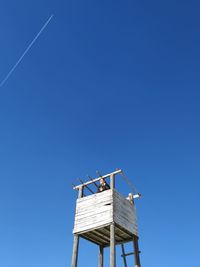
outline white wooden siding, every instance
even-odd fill
[[[78,199],[77,198],[76,208],[75,221],[73,233],[78,233],[89,230],[95,229],[105,225],[111,223],[113,219],[113,210],[112,191],[110,190],[106,190],[106,191]]]
[[[113,193],[112,190],[106,190],[106,191],[78,199],[77,198],[76,208],[74,228],[73,233],[81,233],[89,231],[103,227],[113,222],[114,222],[129,232],[133,234],[138,235],[137,222],[136,216],[135,209],[134,205],[130,203],[130,201],[126,199],[120,194],[116,191],[115,189]]]
[[[115,190],[114,193],[113,200],[114,198],[114,213],[113,211],[114,218],[114,222],[130,232],[136,235],[138,235],[137,219],[136,216],[135,207],[130,201],[125,198]]]

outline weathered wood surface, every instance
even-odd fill
[[[113,223],[111,223],[110,228],[110,267],[116,267],[116,248],[115,243],[116,245],[115,234],[115,224]]]
[[[130,201],[125,198],[115,190],[110,189],[100,193],[95,194],[85,197],[78,199],[77,200],[75,218],[74,228],[73,233],[82,233],[84,232],[102,228],[111,223],[114,222],[122,228],[134,235],[138,236],[137,220],[136,217],[135,207]],[[124,234],[124,238],[128,238],[126,234]],[[123,232],[122,237],[123,239]]]
[[[104,254],[104,250],[102,246],[99,246],[99,262],[98,266],[101,267],[103,267],[104,264],[102,263],[104,263],[103,258]]]
[[[112,194],[111,190],[107,190],[103,192],[95,194],[79,199],[77,199],[76,209],[75,220],[74,229],[73,233],[79,233],[86,230],[89,230],[98,228],[112,222],[113,218],[113,205]]]
[[[95,230],[86,231],[80,234],[80,236],[98,245],[100,245],[104,247],[106,247],[110,246],[110,223],[109,225],[99,228]],[[115,224],[115,240],[116,244],[120,244],[125,242],[129,242],[133,240],[133,234],[130,233],[125,230],[124,228],[122,229],[119,225]]]
[[[114,219],[113,217],[114,222],[121,226],[131,233],[135,235],[138,235],[138,231],[136,214],[135,207],[130,201],[126,199],[119,193],[118,193],[115,189],[113,198],[114,208],[113,213]]]

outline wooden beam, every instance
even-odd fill
[[[100,187],[94,182],[92,178],[88,175],[89,180],[90,179],[97,189]]]
[[[76,185],[78,186],[73,187],[73,189],[78,190],[81,186],[85,185],[83,186],[91,184],[98,181],[102,178],[106,179],[107,178],[111,176],[111,175],[115,175],[121,173],[122,171],[123,170],[119,170],[115,171],[106,175],[99,177],[84,183],[85,184]]]
[[[131,238],[133,238],[133,234],[132,234],[125,229],[121,227],[117,224],[116,225],[116,229],[122,233],[123,235],[125,233],[127,235]]]
[[[133,252],[128,253],[124,254],[125,257],[130,256],[136,254]],[[122,257],[124,256],[122,255],[121,255]]]
[[[83,179],[82,181],[79,177],[78,179],[83,185],[84,186],[89,190],[87,191],[89,191],[93,194],[95,193],[88,187],[90,186],[84,185]]]
[[[101,245],[101,243],[97,243],[97,241],[93,239],[90,237],[89,238],[86,234],[82,235],[81,233],[80,237],[95,244],[96,245]]]
[[[83,187],[84,186],[81,186],[79,187],[78,198],[82,198],[84,194],[83,190],[84,192]]]
[[[96,244],[100,244],[105,245],[109,242],[107,240],[100,236],[95,233],[91,232],[88,232],[83,235],[87,237],[87,238],[91,238],[95,243],[96,241]]]
[[[135,235],[133,239],[134,249],[135,263],[135,267],[141,267],[140,262],[140,255],[139,257],[140,250],[139,252],[138,237],[136,236]]]
[[[101,228],[103,229],[98,229],[98,232],[99,234],[103,234],[106,238],[106,239],[110,240],[110,231],[105,228]],[[123,238],[121,237],[115,232],[115,238],[116,242],[123,242]]]
[[[110,176],[110,187],[113,191],[115,188],[115,174],[112,173]]]
[[[116,267],[116,254],[115,239],[115,224],[113,223],[111,223],[110,228],[110,267]]]
[[[104,252],[103,254],[104,250],[103,252],[103,246],[99,246],[99,267],[103,267],[103,258]]]
[[[74,237],[73,247],[72,260],[72,265],[70,266],[74,267],[77,267],[78,257],[79,240],[79,235],[77,234],[75,234]]]
[[[106,241],[104,242],[108,242],[109,244],[110,238],[110,237],[106,235],[104,235],[106,234],[100,231],[99,232],[99,228],[98,230],[94,230],[92,231],[93,233],[101,238],[102,238]]]
[[[70,266],[74,267],[77,267],[78,260],[78,256],[79,242],[79,236],[80,235],[76,234],[74,236],[73,248],[72,259],[72,265]],[[82,198],[83,194],[83,188],[82,185],[79,189],[78,196],[78,198]]]

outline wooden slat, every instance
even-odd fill
[[[97,243],[104,245],[108,243],[109,242],[105,239],[97,235],[93,232],[88,232],[83,235],[87,237],[87,238],[91,238]]]
[[[90,231],[86,231],[80,234],[80,236],[96,244],[106,247],[110,246],[110,236],[109,225],[104,226],[95,230]],[[134,240],[133,239],[133,235],[130,233],[129,233],[116,224],[115,226],[116,228],[115,236],[116,244],[120,244]],[[118,238],[117,234],[119,234],[120,232],[120,238]]]
[[[110,238],[110,231],[108,231],[104,226],[104,228],[96,230],[95,231],[95,232],[98,231],[98,233],[103,234],[105,237],[106,235],[106,237],[108,240],[109,242]],[[116,231],[115,234],[116,241],[121,242],[119,241],[123,241],[123,238],[121,237],[118,236],[120,235],[117,235]]]
[[[97,230],[93,230],[92,233],[94,233],[96,236],[101,238],[105,240],[106,244],[107,243],[110,241],[110,237],[101,232],[102,231]]]
[[[79,236],[81,236],[81,237],[87,240],[92,242],[93,243],[98,245],[102,245],[102,242],[97,242],[97,240],[92,238],[93,237],[86,235],[88,234],[84,234]]]

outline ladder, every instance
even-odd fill
[[[124,266],[124,267],[128,267],[126,257],[132,255],[136,256],[135,257],[135,267],[140,267],[140,264],[139,253],[141,253],[138,248],[138,247],[137,243],[134,242],[135,251],[133,252],[125,253],[125,248],[123,242],[121,245],[122,253],[121,257],[123,258]]]

